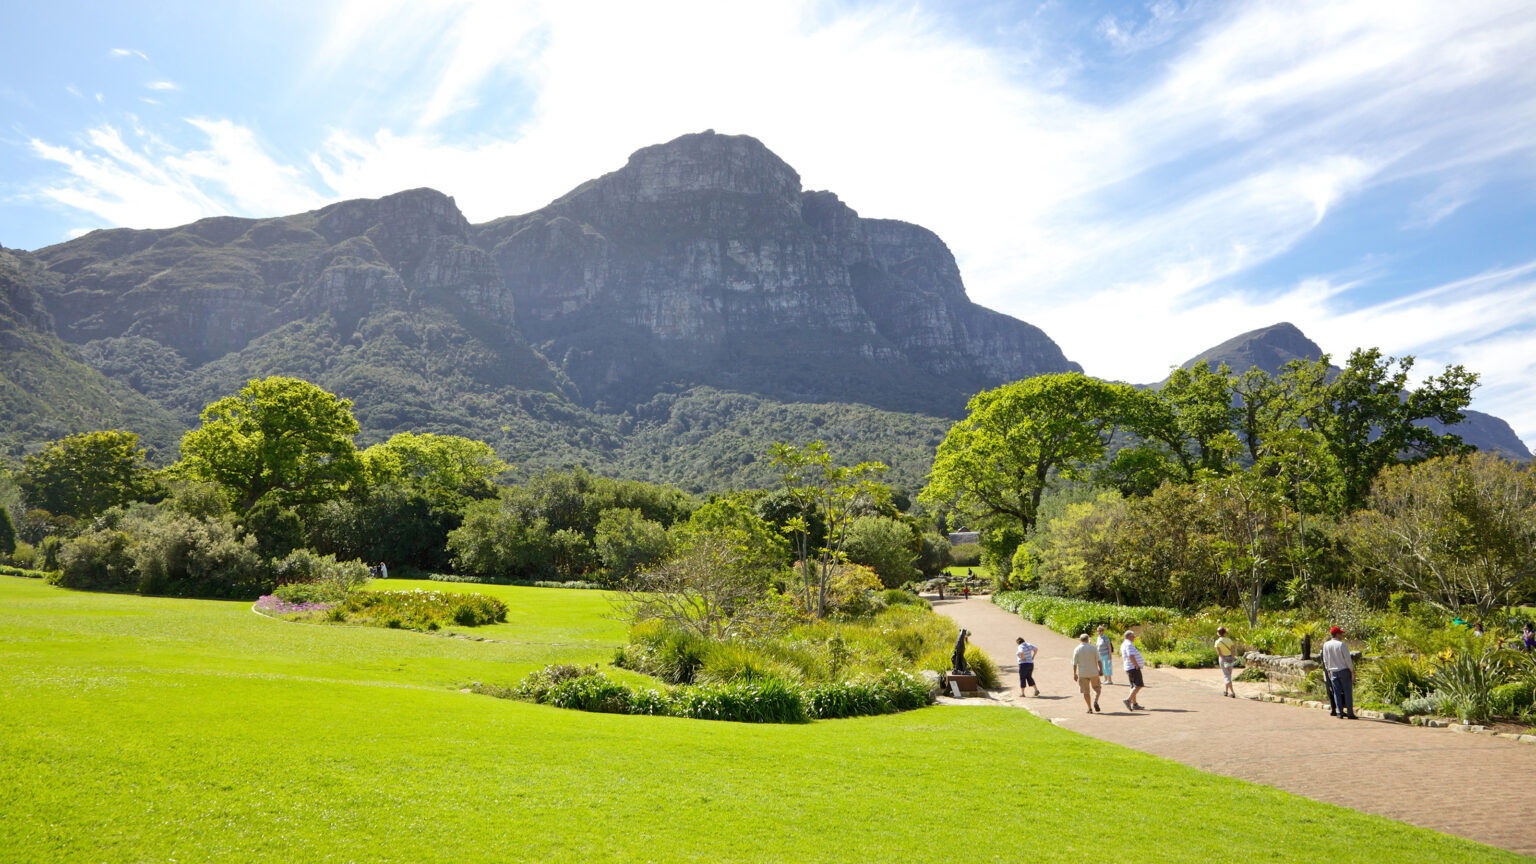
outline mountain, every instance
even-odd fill
[[[456,434],[485,440],[523,470],[583,464],[599,472],[672,482],[696,491],[769,484],[768,445],[822,438],[843,461],[877,459],[892,465],[888,480],[911,491],[921,486],[937,444],[976,391],[1037,374],[1080,369],[1039,328],[970,302],[953,255],[938,236],[915,224],[863,217],[831,192],[803,190],[797,172],[754,138],[703,132],[637,151],[625,164],[531,213],[471,225],[448,195],[422,188],[270,219],[210,218],[175,228],[103,230],[33,252],[0,249],[0,455],[15,455],[72,431],[116,426],[139,432],[165,462],[202,407],[258,376],[281,374],[304,378],[353,401],[365,446],[402,430]],[[1282,325],[1236,338],[1208,352],[1238,369],[1321,353],[1298,330]],[[1525,451],[1502,420],[1469,415],[1467,440],[1515,454]]]
[[[1224,363],[1233,371],[1257,367],[1273,374],[1290,361],[1317,359],[1326,353],[1291,323],[1280,323],[1242,334],[1204,351],[1181,364],[1186,369],[1202,362],[1210,362],[1213,366]],[[1531,452],[1505,420],[1482,412],[1467,410],[1463,421],[1448,428],[1467,442],[1482,450],[1499,453],[1508,458],[1525,461],[1532,458]],[[1434,420],[1425,423],[1440,433],[1447,428]]]
[[[172,448],[185,427],[170,412],[127,385],[108,378],[87,364],[54,334],[52,317],[45,307],[40,287],[48,285],[50,276],[25,257],[0,248],[0,419],[0,453],[20,454],[27,445],[50,441],[74,432],[110,428],[124,428],[138,433],[149,450],[165,454]]]
[[[65,370],[120,402],[119,408],[51,418],[47,404],[19,403],[0,420],[0,430],[33,447],[67,431],[109,424],[112,415],[168,447],[204,406],[254,377],[277,373],[302,377],[353,400],[365,445],[405,430],[462,434],[486,440],[506,459],[527,469],[576,463],[703,488],[768,481],[768,466],[757,461],[772,441],[821,437],[853,458],[884,458],[901,486],[920,486],[934,444],[974,391],[1019,377],[1077,368],[1040,329],[970,303],[952,254],[935,234],[909,223],[862,218],[830,192],[805,192],[795,171],[753,138],[705,132],[639,151],[619,170],[582,185],[539,211],[471,226],[449,196],[423,188],[272,219],[213,218],[166,230],[103,230],[33,252],[7,251],[15,313],[30,341],[9,353]],[[16,365],[3,382],[12,389],[71,394],[85,385]]]
[[[522,331],[573,380],[588,399],[633,405],[679,381],[797,401],[849,401],[905,412],[954,414],[977,389],[1044,372],[1079,370],[1040,329],[970,303],[952,254],[935,234],[910,223],[862,218],[830,192],[804,192],[795,171],[754,138],[705,132],[640,150],[619,170],[584,184],[541,210],[475,227],[475,242],[494,256],[515,299]]]

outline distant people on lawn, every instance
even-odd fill
[[[1144,685],[1143,670],[1145,666],[1145,660],[1135,644],[1135,635],[1133,630],[1126,630],[1120,649],[1124,669],[1132,689],[1129,698],[1122,700],[1129,710],[1145,710],[1139,703],[1138,696]]]
[[[1100,661],[1103,683],[1107,685],[1113,685],[1112,641],[1107,634],[1105,625],[1097,625],[1097,651]]]
[[[1217,629],[1217,638],[1214,644],[1218,657],[1218,661],[1224,681],[1224,696],[1236,698],[1232,679],[1235,662],[1235,642],[1227,634],[1227,630],[1224,626]]]
[[[953,671],[968,674],[969,670],[966,664],[965,654],[968,640],[968,631],[965,629],[961,629],[954,647],[952,659],[953,667]]]
[[[1073,675],[1079,686],[1089,715],[1100,710],[1099,697],[1102,689],[1100,679],[1102,670],[1097,650],[1089,641],[1089,636],[1086,632],[1079,635],[1079,644],[1074,650],[1072,657]]]
[[[1330,715],[1346,719],[1357,719],[1353,704],[1353,664],[1349,649],[1343,638],[1344,630],[1334,625],[1330,630],[1330,639],[1323,644],[1321,655],[1324,671],[1329,683]]]
[[[1022,637],[1016,639],[1019,676],[1020,695],[1024,697],[1026,686],[1034,688],[1034,696],[1038,697],[1041,693],[1033,677],[1034,661],[1039,648],[1028,642]]]

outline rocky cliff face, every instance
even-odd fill
[[[477,226],[474,240],[495,257],[517,302],[522,330],[573,377],[586,393],[637,402],[668,380],[685,380],[806,398],[842,398],[849,393],[905,410],[949,410],[977,389],[1037,373],[1077,369],[1039,329],[970,304],[953,257],[935,234],[906,223],[864,219],[829,192],[802,192],[797,173],[755,139],[707,132],[637,151],[621,170],[585,184],[540,211]]]
[[[120,337],[143,337],[171,347],[195,366],[241,349],[254,338],[277,327],[315,314],[329,314],[345,326],[385,307],[460,304],[480,318],[510,326],[513,320],[512,302],[489,255],[468,243],[468,225],[450,198],[431,190],[414,190],[371,201],[348,201],[305,214],[268,220],[212,218],[174,229],[146,231],[123,229],[94,232],[78,240],[41,250],[35,256],[57,280],[50,302],[61,335],[73,343]]]

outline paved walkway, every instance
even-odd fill
[[[1148,711],[1128,712],[1122,702],[1129,694],[1116,656],[1116,686],[1104,688],[1100,714],[1088,715],[1071,673],[1070,656],[1078,641],[1027,622],[982,598],[934,601],[934,608],[973,633],[973,642],[997,661],[1008,695],[994,694],[1071,730],[1181,762],[1203,770],[1273,786],[1289,792],[1437,830],[1528,855],[1536,855],[1536,746],[1495,738],[1372,720],[1343,721],[1315,709],[1222,697],[1219,671],[1149,669],[1139,701]],[[1018,698],[1015,640],[1019,635],[1040,647],[1034,675],[1043,696]],[[1240,692],[1262,690],[1264,685],[1238,685]]]

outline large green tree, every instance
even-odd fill
[[[1375,477],[1387,465],[1470,451],[1455,434],[1437,432],[1422,421],[1433,420],[1448,426],[1462,421],[1478,376],[1459,366],[1448,366],[1441,374],[1427,377],[1417,388],[1409,385],[1414,357],[1391,358],[1374,349],[1355,349],[1342,372],[1325,387],[1322,409],[1312,419],[1327,441],[1341,473],[1344,510],[1353,511],[1363,504]]]
[[[117,430],[73,434],[57,441],[39,453],[27,456],[17,481],[30,506],[44,510],[54,515],[85,519],[93,518],[111,507],[138,500],[157,499],[165,494],[155,480],[135,433]]]
[[[1111,436],[1138,398],[1131,387],[1101,381],[1076,372],[1036,376],[977,394],[968,405],[969,416],[953,425],[938,450],[928,483],[919,499],[939,505],[953,502],[959,510],[977,519],[1010,523],[1025,536],[1034,528],[1042,495],[1055,481],[1083,479],[1104,458]]]
[[[406,432],[394,435],[386,442],[369,447],[360,454],[370,484],[398,484],[421,492],[436,500],[460,497],[480,499],[495,496],[494,479],[508,468],[487,443],[461,436]]]
[[[1361,567],[1380,574],[1432,604],[1455,614],[1469,609],[1479,616],[1527,594],[1536,582],[1536,471],[1484,453],[1461,457],[1441,457],[1411,466],[1392,466],[1380,473],[1368,499],[1369,509],[1359,511],[1349,523],[1353,558]]]
[[[299,505],[315,503],[337,497],[364,476],[353,438],[359,430],[349,402],[303,380],[275,376],[249,382],[237,395],[226,397],[203,409],[200,428],[188,431],[181,441],[182,469],[189,475],[221,486],[238,508],[244,511],[265,495],[274,494],[285,504]]]

